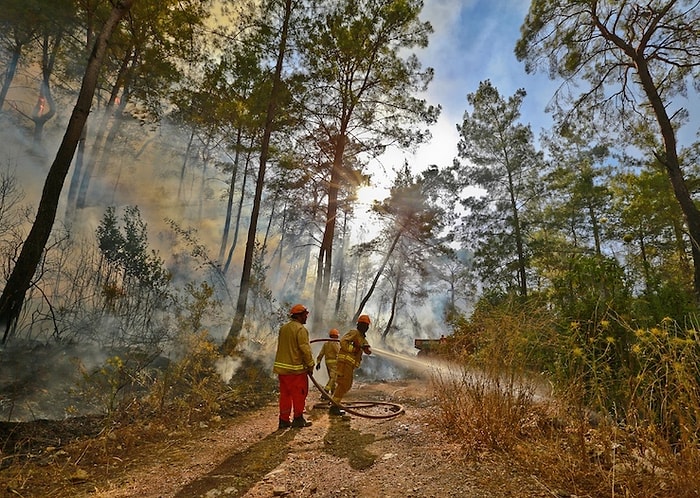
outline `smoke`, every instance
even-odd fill
[[[235,373],[240,367],[242,363],[240,359],[235,359],[229,356],[226,356],[219,359],[215,362],[215,368],[224,383],[228,383],[232,378]]]

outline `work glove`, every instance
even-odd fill
[[[307,373],[312,376],[313,375],[314,367],[315,366],[310,366],[308,367],[307,368]]]
[[[363,348],[363,352],[368,355],[371,355],[372,353],[371,349],[369,345],[365,345]]]
[[[317,363],[315,368],[317,369],[315,370],[320,370],[321,366],[321,365],[320,361],[319,363]]]

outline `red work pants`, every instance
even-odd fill
[[[279,402],[279,418],[284,421],[289,422],[293,410],[294,417],[298,417],[302,416],[304,411],[306,398],[308,394],[308,380],[306,372],[299,374],[278,374],[280,391]]]

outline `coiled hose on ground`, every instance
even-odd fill
[[[342,404],[334,402],[331,395],[322,387],[310,372],[308,376],[316,387],[321,393],[324,399],[328,399],[330,403],[320,403],[313,406],[318,408],[329,407],[331,403],[349,414],[364,418],[375,419],[389,419],[397,416],[405,412],[404,406],[398,404],[389,402],[373,401],[363,401],[349,402]],[[374,414],[364,413],[358,410],[370,408],[377,406],[383,406],[387,407],[388,413],[380,414]],[[321,342],[340,342],[336,339],[323,338],[311,340],[310,343]]]

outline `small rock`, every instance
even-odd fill
[[[76,484],[84,482],[88,480],[89,476],[87,472],[85,470],[81,469],[77,469],[69,478],[69,482]]]

